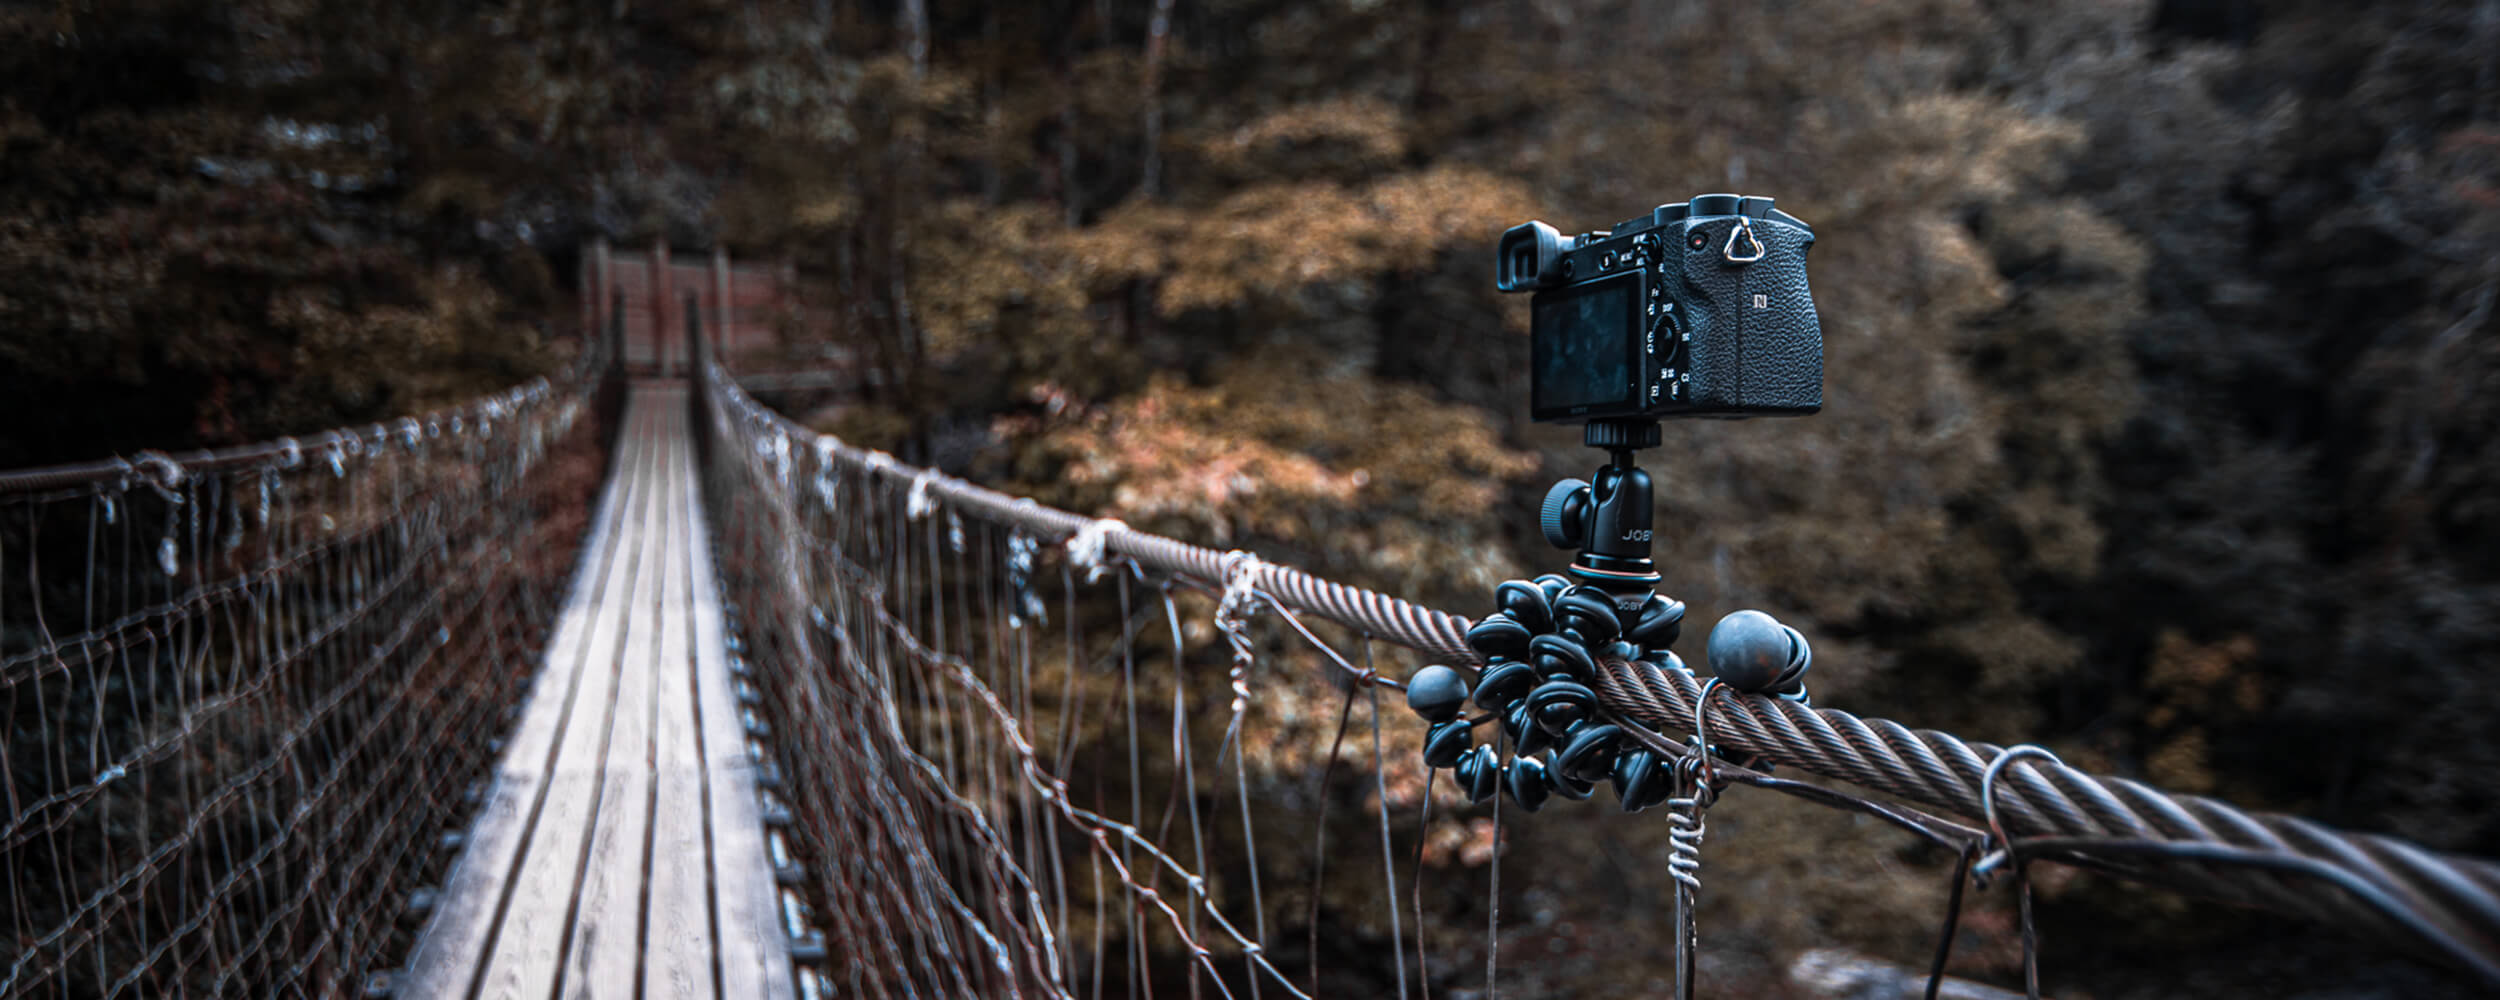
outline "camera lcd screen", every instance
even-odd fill
[[[1611,408],[1636,402],[1635,367],[1637,362],[1641,274],[1635,273],[1537,294],[1532,307],[1532,418],[1543,419],[1571,416],[1592,408]]]

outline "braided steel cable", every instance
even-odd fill
[[[2047,763],[2006,768],[1994,792],[1999,813],[2015,837],[2059,837],[2065,855],[2110,873],[2231,902],[2357,927],[2393,943],[2430,947],[2443,959],[2500,984],[2500,864],[2433,852],[2392,837],[2339,831],[2296,817],[2252,812],[2209,798],[2166,793],[2138,782]],[[1715,745],[1968,816],[1985,814],[1980,792],[1987,766],[2006,750],[1947,734],[1756,695],[1721,699],[1711,722]],[[1635,662],[1609,661],[1596,686],[1611,710],[1662,731],[1688,731],[1702,683],[1690,675]],[[2382,908],[2359,908],[2345,894],[2320,891],[2323,883],[2244,865],[2218,866],[2193,856],[2196,845],[2232,848],[2328,866],[2397,901],[2419,920],[2392,920]],[[2134,847],[2113,849],[2113,857],[2095,857],[2083,844],[2096,839],[2113,843],[2163,842],[2188,848],[2176,862]]]
[[[2437,852],[2388,836],[2340,831],[2297,817],[2254,812],[2204,797],[2170,794],[2133,780],[2045,764],[2007,769],[1995,792],[1999,811],[2016,837],[2059,837],[2057,856],[2106,873],[2240,904],[2341,924],[2417,949],[2500,985],[2500,865]],[[1938,732],[1760,696],[1727,697],[1712,725],[1715,745],[1971,818],[1982,817],[1981,777],[2003,749]],[[828,462],[1046,539],[1098,538],[1103,552],[1220,591],[1228,580],[1226,553],[1044,506],[912,466],[807,429],[756,403],[713,367],[705,377],[720,419],[740,425],[742,441],[778,440],[784,469],[792,447],[812,448]],[[1463,640],[1469,619],[1267,562],[1252,564],[1249,583],[1294,611],[1315,615],[1455,664],[1480,662]],[[1606,709],[1667,734],[1689,733],[1700,682],[1689,675],[1618,660],[1599,673],[1597,692]],[[2288,870],[2319,868],[2343,874],[2402,908],[2407,920],[2346,894],[2337,879],[2306,878]],[[2229,864],[2221,858],[2236,853],[2288,859],[2282,865]],[[2176,858],[2143,849],[2148,841],[2182,846]],[[2113,844],[2108,856],[2095,856],[2083,845],[2095,839]],[[2232,849],[2198,853],[2198,845]]]

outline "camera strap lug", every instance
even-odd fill
[[[1731,228],[1728,240],[1723,249],[1723,258],[1732,263],[1747,264],[1761,260],[1766,255],[1765,247],[1751,228],[1749,218],[1739,215],[1735,226]],[[1740,252],[1737,247],[1740,234],[1751,248],[1749,254]]]

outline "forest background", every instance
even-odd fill
[[[854,353],[884,378],[875,397],[803,414],[832,429],[1052,503],[1467,611],[1499,580],[1552,565],[1527,516],[1546,482],[1593,466],[1575,431],[1525,422],[1525,305],[1490,291],[1491,239],[1530,216],[1585,231],[1706,190],[1768,194],[1818,229],[1811,271],[1826,333],[1826,411],[1813,419],[1670,426],[1657,468],[1661,561],[1699,623],[1741,606],[1772,609],[1814,639],[1817,701],[1997,742],[2045,741],[2077,764],[2459,851],[2500,855],[2500,691],[2481,684],[2500,647],[2500,382],[2500,2],[1644,0],[851,2],[828,0],[414,0],[8,0],[0,26],[0,467],[260,438],[425,409],[544,372],[568,350],[577,248],[593,237],[793,259],[824,307],[785,330],[783,365]],[[1802,948],[1834,944],[1916,962],[1941,907],[1942,861],[1832,817],[1769,811],[1711,843],[1713,975],[1766,982]],[[2046,919],[2078,993],[2423,993],[2455,984],[2326,932],[2084,883],[2058,887]],[[1661,823],[1615,819],[1514,830],[1513,852],[1553,859],[1511,902],[1571,953],[1518,958],[1527,980],[1566,995],[1652,981],[1651,945],[1618,962],[1608,948],[1653,934],[1658,899],[1628,890],[1622,869],[1653,867]],[[2014,945],[2001,899],[1976,918],[1958,971],[2004,982]],[[1475,858],[1453,849],[1435,913],[1466,949]]]

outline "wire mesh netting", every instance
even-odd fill
[[[810,877],[787,898],[795,934],[821,933],[834,995],[1285,996],[1403,993],[1413,952],[1399,886],[1416,860],[1410,837],[1391,853],[1392,802],[1406,831],[1425,792],[1414,739],[1392,714],[1384,739],[1380,709],[1404,713],[1394,684],[1375,675],[1361,634],[1299,620],[1262,593],[1098,554],[1055,555],[1058,544],[929,492],[927,475],[805,432],[714,380],[708,473],[729,594],[737,598],[749,672],[775,717],[760,755],[776,762]],[[1320,839],[1357,836],[1377,843],[1366,871],[1323,872]],[[1360,961],[1331,961],[1359,948],[1373,953]],[[1330,816],[1332,798],[1362,803]]]
[[[8,720],[0,804],[0,870],[6,870],[6,940],[0,940],[0,997],[329,996],[355,993],[409,944],[428,884],[449,856],[439,846],[493,752],[489,738],[519,693],[571,544],[573,498],[551,496],[550,449],[595,464],[587,365],[451,411],[308,438],[178,459],[161,455],[0,478],[0,698]]]

